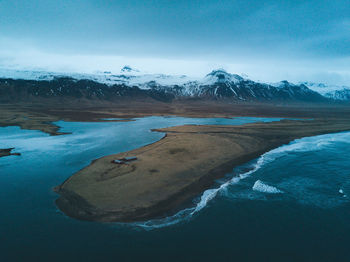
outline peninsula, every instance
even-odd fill
[[[66,214],[77,219],[108,222],[113,221],[123,222],[140,221],[165,216],[175,212],[181,207],[207,189],[213,186],[214,180],[222,177],[236,166],[247,162],[258,157],[268,151],[299,138],[350,130],[350,121],[346,119],[317,119],[315,120],[283,120],[279,122],[246,124],[241,126],[196,126],[192,125],[167,128],[153,131],[166,133],[165,137],[157,142],[135,150],[114,155],[103,157],[94,161],[87,167],[76,173],[54,190],[61,195],[56,202],[59,208]],[[115,160],[131,157],[135,160],[128,163],[118,164]]]

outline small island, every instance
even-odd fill
[[[165,133],[164,138],[155,143],[127,152],[108,156],[95,160],[87,167],[76,173],[54,190],[61,195],[56,202],[59,208],[67,215],[75,218],[84,220],[108,222],[114,221],[121,222],[141,221],[165,216],[174,213],[205,190],[213,186],[215,180],[222,177],[235,167],[257,158],[264,153],[299,138],[350,130],[350,122],[346,119],[335,119],[329,120],[319,119],[317,120],[283,120],[279,122],[246,124],[241,126],[214,126],[206,125],[200,126],[192,125],[171,127],[152,131]],[[121,160],[130,158],[136,161],[125,162]]]
[[[0,157],[10,156],[11,155],[19,156],[22,154],[18,153],[11,153],[14,148],[9,148],[5,149],[0,149]]]

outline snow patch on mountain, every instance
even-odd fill
[[[168,86],[181,85],[191,81],[198,80],[182,75],[178,76],[174,76],[162,74],[144,74],[138,70],[132,68],[128,66],[124,66],[117,74],[107,71],[101,72],[97,72],[93,74],[64,73],[41,71],[18,70],[6,69],[0,68],[0,78],[22,79],[27,80],[52,80],[59,77],[70,77],[79,80],[85,79],[90,80],[109,85],[120,84],[124,84],[130,86],[137,86],[143,89],[149,89],[153,82],[154,83],[164,86]]]
[[[137,86],[142,89],[149,89],[152,87],[158,86],[173,87],[177,85],[184,85],[186,90],[189,94],[195,92],[200,85],[211,85],[217,83],[237,83],[244,80],[241,76],[227,73],[226,71],[222,69],[214,70],[203,78],[196,78],[183,75],[150,74],[145,74],[129,66],[125,66],[116,74],[109,71],[99,72],[92,74],[66,73],[61,73],[41,71],[34,71],[3,69],[0,68],[0,77],[3,78],[22,79],[29,80],[51,80],[58,77],[70,77],[79,80],[84,79],[91,80],[109,85],[118,84],[124,84],[130,86]]]
[[[284,97],[309,96],[316,95],[312,91],[316,92],[325,97],[340,100],[346,100],[350,101],[350,87],[340,86],[333,86],[308,82],[304,82],[296,84],[291,83],[285,80],[277,83],[271,83],[267,84],[253,81],[244,76],[229,73],[223,69],[214,70],[202,78],[196,78],[182,75],[151,74],[142,72],[128,65],[126,65],[116,72],[106,71],[96,72],[92,74],[66,73],[40,71],[22,70],[6,69],[0,68],[0,78],[6,78],[30,80],[52,80],[56,78],[69,77],[78,80],[90,80],[108,85],[125,85],[130,87],[135,86],[143,90],[156,89],[165,93],[172,93],[179,96],[190,96],[233,97],[242,100],[247,97],[271,99],[274,95],[278,94]]]
[[[322,83],[304,82],[301,83],[305,85],[308,87],[308,88],[319,93],[324,96],[328,98],[331,98],[337,100],[350,100],[350,87],[346,86],[331,85],[327,85]]]
[[[131,67],[127,65],[125,66],[121,69],[121,73],[139,73],[140,71]]]
[[[269,83],[269,85],[270,85],[277,88],[283,88],[293,86],[297,86],[297,85],[287,81],[288,80],[284,80],[282,81],[273,83]]]
[[[333,96],[339,96],[341,92],[350,92],[350,87],[346,86],[333,85],[329,85],[321,83],[305,82],[301,83],[305,85],[309,88],[319,93],[324,96],[333,98]]]
[[[279,88],[284,88],[288,86],[293,87],[304,87],[305,91],[307,88],[313,91],[318,93],[327,98],[329,98],[337,100],[350,100],[350,87],[344,86],[331,85],[327,85],[322,83],[304,82],[299,82],[298,84],[294,84],[285,80],[280,82],[274,83],[270,83],[270,85]]]
[[[210,73],[205,76],[205,77],[201,82],[202,85],[211,85],[217,83],[232,83],[236,84],[244,80],[243,77],[240,76],[235,74],[231,74],[222,69],[217,69],[219,70],[214,70]]]
[[[350,89],[349,87],[343,86],[332,85],[328,85],[321,83],[305,82],[300,83],[305,85],[312,90],[313,90],[323,95],[325,95],[328,93],[332,93],[335,91],[337,91],[345,89]]]

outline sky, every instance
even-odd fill
[[[350,7],[349,0],[263,0],[121,0],[0,0],[0,68],[47,70],[63,72],[84,72],[107,71],[118,72],[123,65],[129,65],[145,72],[152,73],[184,74],[196,76],[203,75],[216,68],[222,68],[232,73],[243,74],[257,80],[273,82],[278,80],[325,82],[325,83],[350,85]]]

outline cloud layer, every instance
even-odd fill
[[[126,1],[94,0],[59,1],[55,0],[1,0],[0,5],[0,66],[26,66],[73,70],[99,70],[119,68],[122,63],[134,64],[144,70],[166,70],[176,73],[200,74],[212,67],[224,67],[237,73],[246,73],[262,80],[309,78],[313,80],[348,82],[350,73],[350,6],[346,0],[321,1],[315,0],[306,1],[244,0],[179,0],[175,1],[159,0],[132,0]]]

